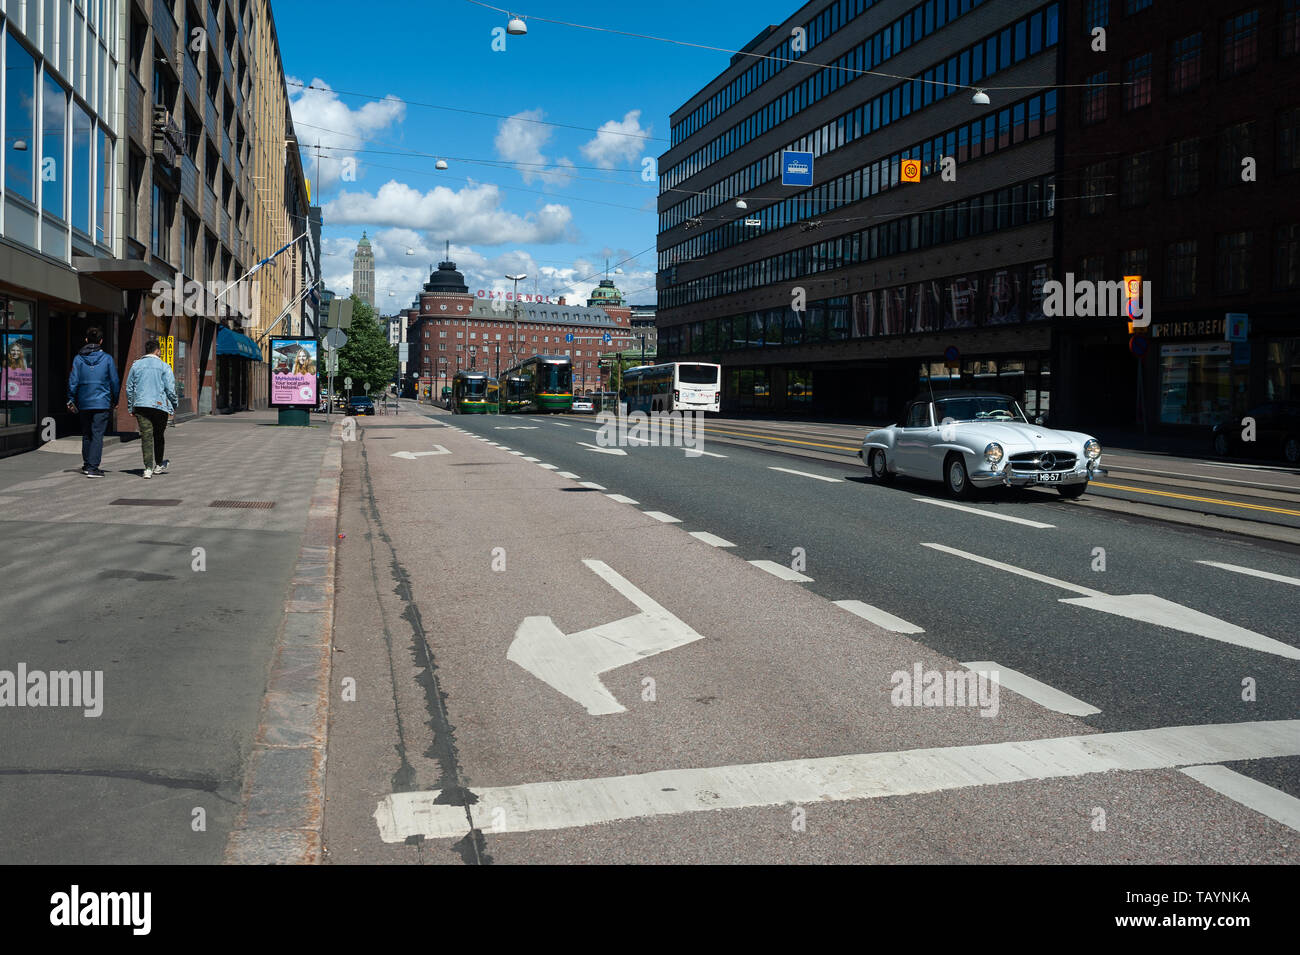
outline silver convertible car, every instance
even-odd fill
[[[859,455],[876,480],[886,484],[897,475],[944,482],[954,497],[968,498],[974,489],[1001,485],[1021,487],[1033,485],[1055,487],[1063,497],[1074,498],[1083,494],[1091,478],[1108,474],[1100,465],[1101,448],[1097,440],[1086,434],[1049,429],[1029,421],[1017,401],[1008,396],[989,392],[951,392],[922,396],[908,404],[899,423],[866,433]]]

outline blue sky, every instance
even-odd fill
[[[505,37],[505,51],[493,51],[493,28],[505,26],[506,16],[464,0],[440,0],[431,4],[278,0],[274,12],[304,164],[313,183],[313,201],[324,201],[323,273],[329,288],[345,294],[351,282],[351,255],[364,228],[376,250],[377,305],[384,313],[407,307],[447,242],[471,289],[508,287],[503,274],[522,271],[530,276],[520,289],[583,300],[603,275],[606,255],[624,271],[611,276],[634,304],[654,303],[656,181],[642,181],[643,160],[666,150],[670,112],[728,65],[729,54],[537,21],[532,15],[738,50],[769,24],[783,21],[799,4],[759,0],[738,7],[715,0],[707,7],[681,0],[630,4],[601,4],[542,0],[522,10],[530,26],[526,37]],[[445,172],[434,169],[439,157],[449,163]]]

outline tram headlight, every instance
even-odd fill
[[[1004,458],[1004,450],[1002,446],[995,442],[988,444],[984,450],[984,456],[989,463],[996,466]]]

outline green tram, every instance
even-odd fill
[[[517,374],[507,374],[500,379],[501,392],[501,411],[505,413],[526,411],[529,403],[527,395],[527,379]]]
[[[452,388],[452,412],[458,414],[496,414],[499,410],[499,386],[497,380],[482,372],[461,371],[454,376]]]
[[[507,370],[505,377],[508,381],[512,377],[523,379],[518,399],[524,403],[518,410],[532,412],[567,412],[571,410],[573,399],[573,372],[571,359],[566,356],[553,356],[537,355]]]

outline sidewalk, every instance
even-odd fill
[[[340,448],[330,431],[341,419],[314,419],[312,428],[278,428],[275,411],[195,419],[166,432],[170,471],[144,481],[139,442],[105,444],[102,480],[81,476],[79,438],[0,461],[0,572],[0,670],[102,672],[101,715],[87,716],[83,707],[0,705],[0,818],[7,820],[0,846],[1,863],[214,863],[222,861],[229,833],[239,823],[251,753],[267,742],[266,690],[286,660],[275,656],[287,615],[320,623],[332,601],[332,567],[338,472],[328,466]],[[320,626],[314,635],[296,634],[302,644],[320,647]]]

